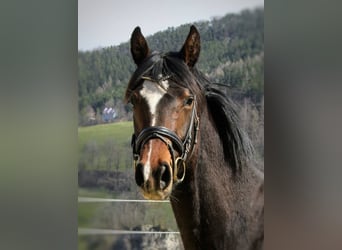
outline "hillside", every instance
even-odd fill
[[[197,67],[207,75],[212,81],[221,83],[229,87],[227,93],[239,101],[246,97],[256,104],[262,101],[264,76],[264,10],[259,8],[254,10],[245,10],[238,14],[228,14],[222,17],[213,19],[209,21],[202,21],[193,23],[198,29],[201,35],[201,54]],[[90,118],[97,122],[101,121],[101,112],[105,106],[115,108],[119,119],[130,119],[130,109],[122,103],[124,91],[131,75],[135,68],[130,53],[129,43],[124,43],[120,45],[86,52],[79,52],[78,62],[79,66],[79,125],[86,125]],[[147,37],[150,48],[159,51],[179,51],[188,33],[190,24],[186,24],[181,26],[161,31]],[[141,27],[143,32],[145,27]]]
[[[86,170],[86,169],[97,170],[115,170],[131,168],[131,153],[130,140],[133,130],[133,126],[132,122],[123,122],[117,123],[103,124],[94,126],[82,127],[78,128],[79,154],[79,169]]]

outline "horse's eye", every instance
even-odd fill
[[[185,100],[185,105],[187,106],[191,106],[193,102],[194,98],[192,97],[190,97]]]

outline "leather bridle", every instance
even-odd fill
[[[148,127],[144,129],[140,132],[138,136],[133,133],[131,144],[133,150],[134,166],[135,168],[139,161],[140,156],[140,152],[143,147],[149,140],[154,139],[159,139],[166,144],[171,155],[172,160],[173,178],[174,184],[180,183],[184,180],[186,169],[186,161],[192,153],[194,146],[197,142],[197,136],[199,129],[199,119],[197,115],[196,107],[197,105],[196,99],[194,96],[193,106],[191,114],[190,123],[183,141],[179,136],[169,129],[165,127],[161,126],[154,126]],[[178,171],[181,166],[183,168],[183,172],[180,172],[182,176],[178,176]],[[180,155],[176,159],[176,151]]]

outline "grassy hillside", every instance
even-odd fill
[[[115,170],[127,168],[127,164],[130,163],[131,153],[130,143],[133,130],[132,122],[122,122],[118,123],[114,123],[85,127],[78,127],[79,151],[79,168],[91,170],[92,169]]]
[[[133,173],[131,160],[132,158],[130,145],[131,135],[133,131],[132,122],[121,122],[85,127],[79,127],[78,131],[80,160],[79,161],[79,168],[83,170],[82,172],[95,172],[98,170],[106,170],[109,172]],[[142,203],[107,203],[100,202],[96,203],[78,203],[78,228],[97,228],[123,230],[132,230],[136,227],[142,225],[157,225],[166,230],[174,231],[178,229],[169,203]],[[78,191],[78,196],[89,197],[136,199],[138,194],[138,189],[134,182],[134,177],[126,173],[126,179],[115,179],[104,176],[97,178],[99,186],[88,188],[79,187]],[[109,249],[113,245],[115,241],[124,237],[130,237],[125,235],[113,236],[100,235],[98,236],[82,236],[78,237],[78,249],[90,249],[96,243],[99,247],[96,249]],[[110,190],[103,186],[105,180],[114,184],[120,184],[120,182],[131,183],[131,191],[121,191],[117,188]]]
[[[78,137],[80,149],[89,141],[95,141],[100,144],[103,144],[106,140],[110,139],[114,139],[118,144],[122,144],[126,143],[130,140],[133,130],[133,126],[132,122],[119,122],[117,123],[103,124],[94,126],[82,127],[78,127]]]

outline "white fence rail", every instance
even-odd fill
[[[171,201],[167,200],[140,200],[122,199],[115,199],[101,198],[83,197],[78,197],[78,202],[82,203],[91,202],[121,202],[144,203],[168,203]]]
[[[120,230],[102,229],[90,228],[78,228],[78,235],[108,235],[127,234],[179,234],[179,232],[173,231],[140,231]]]

